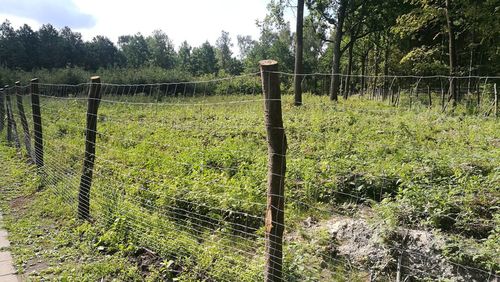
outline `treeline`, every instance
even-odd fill
[[[257,71],[257,62],[262,59],[276,59],[280,64],[280,70],[293,73],[297,50],[303,50],[297,73],[309,73],[318,72],[351,75],[437,75],[467,76],[472,75],[498,75],[500,71],[500,53],[499,49],[500,27],[498,2],[494,0],[384,0],[270,0],[266,17],[257,23],[260,30],[259,38],[242,35],[237,35],[237,42],[233,43],[228,33],[223,31],[214,46],[207,41],[200,46],[191,46],[185,41],[176,47],[165,32],[158,30],[149,35],[138,34],[120,36],[116,44],[105,36],[97,36],[85,43],[80,34],[67,27],[58,30],[48,23],[35,32],[28,24],[15,30],[7,20],[0,26],[0,63],[4,69],[1,73],[16,70],[20,73],[75,68],[75,72],[101,72],[105,69],[116,69],[114,76],[131,72],[147,80],[151,74],[151,81],[172,77],[179,80],[206,75],[215,76],[235,75]],[[347,93],[365,82],[339,81],[338,77],[332,76],[332,91]],[[288,13],[296,16],[300,26],[292,27],[283,16]],[[305,16],[298,18],[297,7],[305,6]],[[240,51],[237,57],[232,51],[235,43]],[[153,75],[156,71],[164,73],[161,77]]]
[[[160,30],[155,30],[149,37],[141,34],[119,36],[117,46],[108,38],[104,36],[96,36],[90,41],[83,41],[81,34],[73,31],[68,27],[58,30],[50,24],[42,25],[40,29],[36,31],[26,24],[15,30],[8,20],[0,26],[0,59],[1,65],[7,68],[24,70],[68,68],[80,67],[86,70],[96,70],[100,68],[135,68],[147,66],[160,67],[164,69],[177,69],[188,72],[194,75],[201,75],[224,71],[230,74],[238,74],[242,72],[242,66],[241,62],[232,57],[229,34],[223,31],[215,46],[207,42],[198,47],[191,47],[187,42],[183,42],[177,51],[168,35]]]

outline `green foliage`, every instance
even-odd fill
[[[196,75],[211,74],[216,73],[218,69],[217,65],[216,52],[214,47],[207,41],[200,46],[202,47],[197,47],[193,48],[191,53],[190,60],[191,73]]]
[[[5,136],[1,135],[0,160],[2,167],[0,174],[0,190],[2,194],[0,205],[2,209],[4,225],[9,231],[9,239],[12,244],[10,248],[14,258],[18,273],[30,281],[44,281],[54,279],[61,281],[94,281],[104,279],[115,279],[125,281],[142,281],[141,274],[137,267],[130,260],[119,253],[114,254],[100,255],[93,246],[99,235],[99,229],[87,223],[80,224],[74,221],[74,211],[69,205],[60,205],[65,198],[60,195],[54,193],[53,187],[46,190],[40,190],[44,182],[34,173],[35,169],[31,167],[23,160],[19,159],[14,149],[5,146],[3,142]]]
[[[67,68],[81,68],[94,71],[104,68],[141,68],[146,66],[159,67],[166,70],[178,70],[197,76],[222,72],[233,75],[257,71],[259,61],[265,59],[278,60],[282,71],[293,72],[295,32],[286,18],[291,15],[289,2],[280,0],[269,2],[267,15],[256,23],[261,33],[254,39],[247,35],[238,35],[239,58],[234,57],[230,35],[223,30],[214,47],[207,42],[193,48],[185,41],[176,49],[168,35],[158,29],[148,36],[140,34],[119,36],[118,47],[109,39],[100,35],[87,42],[83,42],[81,34],[66,27],[60,30],[47,23],[36,31],[25,25],[15,30],[7,20],[0,26],[0,65],[11,70],[21,69],[27,71],[42,69]],[[334,72],[350,74],[374,75],[389,74],[440,75],[449,73],[448,40],[444,1],[412,0],[368,1],[348,0],[336,1],[306,0],[307,9],[304,21],[304,73],[331,73],[334,60],[332,46],[340,44],[340,51],[335,60],[341,67]],[[497,4],[495,0],[481,1],[461,0],[452,2],[449,11],[455,31],[457,60],[454,74],[487,76],[498,73],[500,56],[497,48],[500,29],[497,18]],[[346,9],[343,30],[337,33],[338,13],[341,2]],[[314,83],[305,80],[304,87],[306,91],[314,87]],[[340,34],[336,40],[335,34]]]
[[[446,73],[447,67],[442,61],[438,60],[439,56],[439,50],[423,47],[421,48],[416,48],[412,50],[403,57],[400,62],[403,68],[410,70],[411,73],[417,75],[429,75],[437,73]]]
[[[96,36],[89,42],[85,42],[86,48],[86,55],[84,67],[87,69],[94,70],[98,69],[99,67],[110,68],[115,66],[119,66],[124,65],[125,58],[119,51],[111,40],[106,37],[102,36]]]
[[[30,72],[20,71],[14,71],[4,68],[0,68],[0,83],[12,85],[19,80],[23,85],[28,84],[31,79],[35,77],[39,78],[40,83],[67,84],[71,85],[88,82],[91,76],[97,75],[101,76],[102,81],[106,83],[125,84],[133,83],[136,84],[147,84],[191,81],[194,79],[188,72],[180,70],[168,70],[160,67],[150,66],[145,66],[137,69],[125,68],[102,68],[95,71],[88,71],[81,68],[69,68],[49,70],[45,69],[34,70]]]
[[[38,217],[48,219],[61,218],[58,224],[65,224],[52,243],[70,254],[83,253],[90,259],[106,255],[89,266],[62,265],[43,272],[40,276],[59,275],[66,277],[121,277],[132,280],[141,273],[135,266],[123,262],[122,257],[134,258],[141,245],[153,249],[162,263],[148,265],[151,277],[177,278],[183,280],[229,280],[254,281],[262,279],[264,242],[263,238],[263,217],[266,201],[267,148],[260,96],[223,95],[187,98],[167,98],[159,106],[101,103],[95,173],[91,197],[93,225],[74,223],[75,203],[66,199],[77,196],[77,191],[71,180],[61,180],[57,171],[81,172],[81,149],[84,145],[82,125],[87,105],[81,101],[44,99],[44,135],[47,141],[47,179],[42,183],[45,190],[35,197],[44,201],[26,221],[20,220],[9,222],[14,242],[21,242],[15,252],[24,261],[34,256],[34,251],[26,246],[29,239],[22,236],[39,229]],[[337,254],[328,233],[319,232],[307,237],[302,231],[304,218],[330,219],[333,215],[332,210],[347,211],[360,204],[376,211],[374,219],[389,234],[399,226],[437,230],[449,240],[444,255],[455,262],[487,269],[498,269],[498,212],[496,200],[500,165],[497,146],[500,130],[497,120],[465,114],[459,107],[453,115],[434,109],[424,110],[416,107],[411,111],[390,107],[381,103],[357,98],[332,104],[324,97],[305,95],[303,107],[293,107],[291,97],[285,95],[283,103],[284,119],[288,141],[286,196],[285,275],[289,281],[363,281],[368,274],[349,268]],[[258,86],[258,77],[231,84],[231,80],[219,82],[226,87],[247,85]],[[0,176],[27,179],[27,173],[21,165],[17,174],[9,171]],[[7,160],[15,156],[13,149],[0,153]],[[27,185],[33,191],[38,179]],[[148,97],[127,98],[147,101]],[[236,103],[243,100],[257,100],[256,102]],[[242,222],[249,230],[240,229]],[[200,106],[180,106],[194,103]],[[218,84],[212,91],[218,92]],[[9,180],[1,183],[16,183]]]
[[[150,53],[150,63],[155,66],[167,69],[172,69],[175,65],[176,61],[176,55],[173,44],[171,40],[164,32],[160,30],[155,30],[152,35],[147,37],[146,39]]]
[[[145,65],[148,60],[151,51],[149,49],[146,40],[142,34],[138,33],[138,34],[130,36],[130,35],[125,36],[121,36],[118,40],[118,45],[123,52],[126,59],[127,65],[137,68]]]

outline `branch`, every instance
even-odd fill
[[[326,38],[323,33],[319,32],[317,32],[317,28],[313,20],[311,19],[313,18],[309,18],[309,22],[310,20],[311,25],[316,32],[314,33],[318,34],[319,39],[323,41],[324,42],[334,43],[334,41]]]
[[[335,26],[336,27],[337,27],[337,23],[335,19],[328,16],[327,15],[324,11],[320,11],[319,14],[320,12],[321,17],[325,19],[328,23]]]

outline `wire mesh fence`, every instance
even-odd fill
[[[363,207],[390,197],[399,180],[389,173],[375,176],[347,175],[342,185],[328,174],[327,159],[336,159],[336,146],[327,132],[338,132],[338,126],[329,120],[304,125],[304,116],[291,116],[289,103],[281,104],[281,98],[262,97],[262,86],[286,93],[291,74],[270,70],[261,73],[221,79],[178,83],[127,85],[92,83],[73,85],[35,84],[4,89],[8,138],[31,163],[43,159],[39,172],[43,177],[44,188],[53,190],[75,213],[75,217],[87,219],[110,234],[99,246],[108,251],[139,245],[175,262],[168,269],[185,280],[230,281],[280,281],[329,280],[369,281],[412,279],[443,279],[457,275],[483,281],[496,281],[498,271],[454,262],[430,250],[422,250],[407,242],[416,241],[415,233],[400,235],[395,244],[383,246],[384,258],[370,259],[362,263],[322,240],[325,230],[316,227],[318,221],[326,219],[358,226],[351,231],[367,237],[364,217],[350,213],[350,206]],[[451,101],[458,97],[467,112],[483,115],[495,114],[495,97],[494,84],[498,78],[400,77],[373,77],[343,76],[340,95],[348,99],[366,99],[385,101],[394,108],[375,102],[373,108],[352,108],[347,104],[334,105],[334,111],[351,111],[356,115],[369,114],[375,116],[397,115],[403,108],[445,110],[451,108]],[[327,94],[330,74],[303,75],[303,90],[316,94]],[[310,104],[306,98],[303,104],[318,115],[328,115],[332,108],[324,102]],[[495,223],[491,218],[468,223],[470,228],[495,229]],[[34,137],[42,130],[30,129],[38,118],[43,123],[43,140],[40,147]],[[81,176],[89,157],[92,161],[91,184]],[[268,148],[273,135],[282,132],[275,145],[288,148],[288,152]],[[21,107],[30,104],[34,88],[39,99],[39,107]],[[458,81],[457,96],[453,97],[448,85],[451,79]],[[278,165],[279,170],[273,170],[273,163],[282,161],[288,156],[286,182],[283,163]],[[284,125],[271,124],[268,116],[277,113]],[[96,84],[101,88],[99,98],[88,96]],[[89,103],[98,100],[99,110],[93,113],[88,110]],[[428,218],[428,211],[414,211],[412,217]],[[82,183],[91,186],[90,193],[81,195]],[[405,230],[415,230],[414,224],[399,222]],[[82,198],[90,203],[87,209],[78,208]],[[96,120],[97,129],[88,128],[88,119]],[[361,188],[356,182],[361,180],[373,186]],[[449,266],[449,273],[443,273],[443,267],[433,267],[437,264]],[[338,230],[326,237],[343,238]],[[451,212],[440,216],[456,219],[456,214]],[[275,180],[278,190],[270,190],[269,185]],[[282,83],[270,80],[273,75],[282,78]],[[11,104],[15,93],[16,109]],[[95,140],[88,140],[88,135],[95,135]]]

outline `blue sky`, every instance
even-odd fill
[[[49,22],[56,26],[70,26],[74,28],[92,28],[96,23],[96,18],[89,14],[80,11],[74,2],[65,0],[0,0],[0,4],[2,8],[2,14],[29,19],[41,23],[45,23]]]
[[[119,35],[140,33],[147,35],[156,29],[163,29],[173,40],[175,45],[179,46],[182,41],[187,40],[192,46],[197,46],[207,40],[214,44],[222,30],[228,31],[233,38],[233,42],[236,46],[236,34],[249,35],[255,38],[259,36],[259,31],[255,24],[257,19],[263,19],[266,13],[266,7],[268,0],[137,0],[132,1],[108,0],[0,0],[0,21],[7,19],[16,27],[26,23],[36,30],[41,24],[50,23],[59,28],[67,26],[81,33],[86,41],[97,35],[104,35],[116,42]]]

